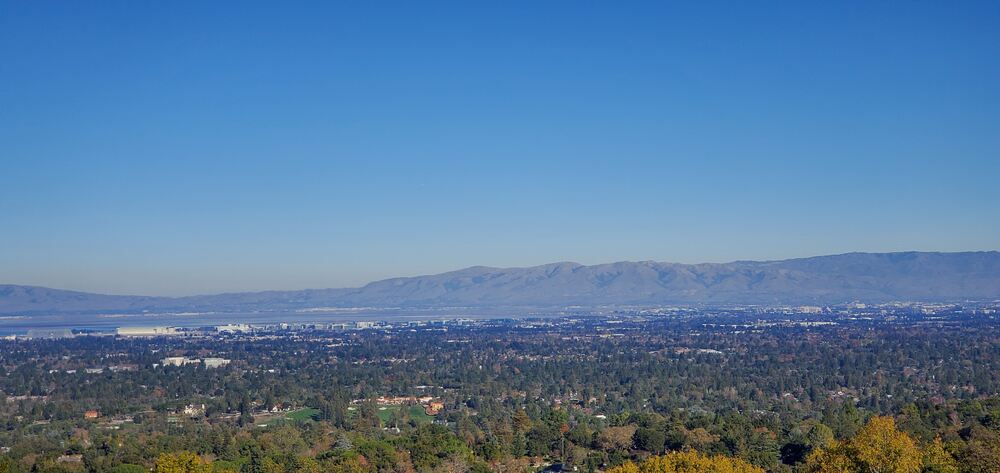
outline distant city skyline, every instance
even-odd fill
[[[688,263],[783,259],[852,252],[1000,250],[1000,43],[1000,5],[994,2],[785,4],[766,9],[743,2],[596,4],[569,2],[482,4],[418,3],[216,4],[61,3],[8,2],[0,11],[0,282],[115,294],[184,295],[275,289],[353,287],[388,277],[432,274],[476,265],[518,267],[565,261],[587,264],[647,260]]]

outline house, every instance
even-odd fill
[[[87,419],[97,419],[100,415],[98,411],[96,410],[86,410],[84,414],[84,418]]]

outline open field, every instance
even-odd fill
[[[284,419],[298,422],[307,421],[313,420],[314,416],[319,415],[319,410],[314,408],[307,408],[309,407],[293,411],[287,413]]]
[[[319,413],[318,409],[307,407],[285,413],[262,415],[256,417],[255,424],[259,426],[273,426],[285,423],[294,423],[309,422],[313,421],[315,415]]]
[[[409,409],[407,411],[409,418],[417,422],[418,424],[429,423],[433,421],[434,417],[426,414],[422,406],[416,405],[410,406],[383,406],[378,408],[378,415],[384,425],[390,425],[393,413],[401,409]]]

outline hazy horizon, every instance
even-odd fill
[[[479,267],[485,267],[499,269],[519,269],[567,263],[589,266],[623,263],[636,263],[647,262],[690,265],[711,264],[724,264],[749,261],[762,262],[782,261],[815,257],[844,255],[849,254],[883,254],[906,253],[996,253],[1000,250],[987,249],[982,250],[933,251],[907,250],[878,252],[862,251],[853,251],[781,258],[741,258],[723,261],[697,261],[691,262],[649,259],[620,260],[596,262],[584,262],[568,260],[552,261],[542,263],[508,266],[486,265],[471,265],[434,271],[410,274],[397,274],[364,281],[354,285],[338,286],[290,287],[268,287],[224,290],[213,292],[205,292],[174,294],[140,293],[139,292],[127,293],[53,286],[44,284],[25,284],[0,281],[0,285],[9,284],[17,286],[32,286],[97,294],[112,295],[175,297],[215,295],[229,293],[246,293],[276,291],[287,291],[360,288],[368,284],[389,279],[430,276]]]
[[[476,265],[519,267],[569,260],[586,264],[649,260],[690,263],[793,258],[858,251],[964,251],[1000,248],[1000,195],[995,190],[1000,160],[1000,8],[993,2],[877,4],[864,3],[751,5],[746,3],[670,5],[650,1],[626,5],[574,2],[482,4],[178,4],[22,2],[0,8],[0,282],[113,294],[185,295],[280,289],[352,287],[390,277],[432,274]]]

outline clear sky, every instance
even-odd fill
[[[519,266],[566,260],[589,263],[631,260],[694,262],[784,258],[855,251],[1000,249],[1000,3],[994,1],[724,2],[453,2],[40,2],[0,1],[0,282],[116,293],[187,294],[242,290],[352,286],[383,277],[439,272],[472,265]]]

